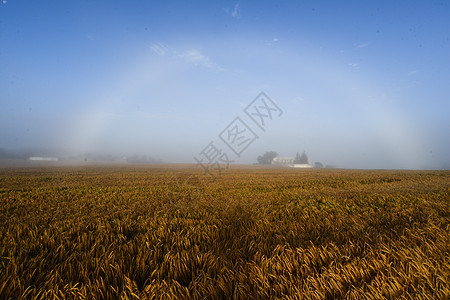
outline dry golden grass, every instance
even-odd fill
[[[450,171],[371,171],[232,168],[215,181],[188,166],[166,167],[102,167],[25,168],[0,170],[0,299],[168,299],[172,298],[191,299],[393,299],[448,299],[450,295]]]

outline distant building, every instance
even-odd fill
[[[295,160],[291,157],[277,157],[273,158],[272,163],[272,165],[288,167],[293,168],[311,168],[313,167],[310,161],[307,157],[305,153],[303,153],[303,157],[302,161],[296,160]]]
[[[280,156],[273,158],[272,163],[272,165],[284,166],[288,166],[293,164],[293,158],[289,157],[278,157]]]
[[[297,168],[311,168],[313,167],[312,164],[294,164],[290,167]]]

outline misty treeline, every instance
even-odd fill
[[[57,156],[54,151],[39,149],[28,148],[18,149],[10,149],[0,148],[0,159],[27,159],[31,156]]]
[[[268,151],[261,156],[261,155],[257,157],[257,160],[259,164],[271,164],[274,158],[278,156],[278,153],[274,151]]]

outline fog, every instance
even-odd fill
[[[342,168],[385,169],[448,169],[450,165],[449,113],[450,103],[450,27],[448,2],[413,2],[406,4],[350,4],[309,2],[276,4],[247,2],[195,3],[158,2],[108,3],[96,2],[56,3],[5,1],[0,5],[0,151],[3,157],[52,156],[83,161],[94,159],[117,160],[133,157],[145,157],[146,162],[194,163],[211,142],[235,164],[251,164],[266,151],[276,151],[280,156],[293,157],[299,152],[306,152],[311,161]],[[240,128],[254,135],[238,137],[235,150],[228,139],[237,117]],[[259,107],[259,115],[254,115],[254,107]]]

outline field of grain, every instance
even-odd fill
[[[235,167],[214,179],[189,166],[85,166],[81,167],[59,167],[0,169],[0,299],[53,299],[205,299],[376,299],[401,297],[408,299],[448,299],[450,294],[450,171],[374,171],[277,169],[250,167]]]

